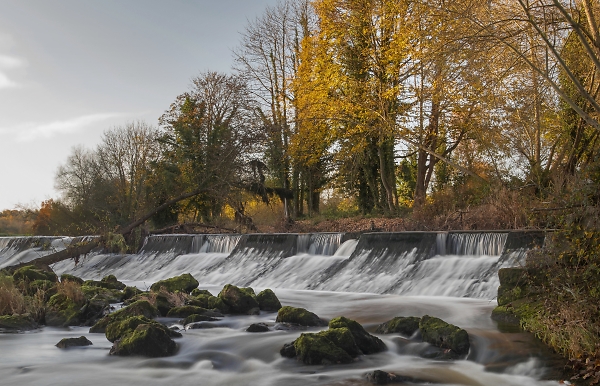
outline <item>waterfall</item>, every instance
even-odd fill
[[[499,268],[522,264],[527,250],[544,242],[543,232],[400,232],[396,233],[366,233],[357,239],[344,240],[343,233],[305,234],[196,235],[149,236],[139,253],[128,255],[92,255],[82,259],[77,267],[73,267],[73,262],[60,262],[53,267],[58,273],[67,272],[87,278],[99,278],[112,273],[122,280],[144,281],[149,284],[154,281],[188,272],[195,276],[204,285],[223,285],[229,283],[244,286],[409,295],[414,296],[444,296],[494,299],[499,284],[497,273]]]
[[[77,242],[79,238],[48,236],[23,236],[19,237],[0,237],[0,268],[27,262],[52,253],[65,249],[75,238]]]

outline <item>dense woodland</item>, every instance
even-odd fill
[[[130,223],[160,207],[144,225],[145,231],[159,230],[179,224],[204,224],[243,232],[260,230],[264,224],[289,224],[305,219],[360,216],[410,219],[413,229],[561,227],[574,207],[595,207],[599,145],[600,33],[598,29],[599,5],[591,0],[480,1],[408,0],[283,0],[246,25],[233,52],[235,66],[229,72],[209,71],[200,73],[155,123],[129,122],[106,130],[96,149],[75,148],[56,173],[56,186],[62,196],[42,203],[39,211],[3,212],[0,216],[0,233],[77,234],[102,233]]]

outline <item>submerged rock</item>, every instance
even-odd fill
[[[246,332],[250,332],[254,333],[259,332],[267,332],[269,331],[269,327],[264,323],[253,323],[255,324],[251,324],[246,330]]]
[[[427,315],[423,316],[419,325],[421,332],[423,341],[443,349],[449,349],[451,350],[460,356],[466,355],[468,353],[470,346],[468,334],[465,330],[446,322],[441,319]]]
[[[225,305],[229,308],[229,312],[235,314],[255,314],[259,307],[254,291],[250,288],[241,288],[227,283],[218,295],[218,298],[222,300]]]
[[[364,374],[365,379],[372,384],[381,385],[393,383],[420,383],[425,381],[419,380],[409,377],[399,375],[387,372],[380,370],[376,370],[371,372]]]
[[[267,311],[278,311],[282,306],[279,300],[275,294],[271,289],[265,289],[259,293],[256,297],[256,299],[258,302],[260,310]]]
[[[150,289],[154,292],[158,292],[163,289],[169,292],[174,292],[179,291],[188,294],[198,287],[199,283],[191,274],[188,273],[178,276],[167,279],[158,281],[153,284]]]
[[[386,334],[398,333],[409,337],[413,335],[419,328],[419,324],[422,318],[416,317],[396,317],[378,326],[376,330],[377,333]]]
[[[110,355],[128,356],[133,355],[138,355],[150,357],[163,357],[173,355],[177,349],[177,345],[170,337],[166,330],[154,324],[141,324],[136,327],[135,330],[127,334],[120,339],[116,341],[110,351]]]
[[[292,323],[304,326],[326,326],[327,322],[320,318],[315,314],[303,308],[298,308],[289,306],[285,306],[280,308],[277,315],[276,322],[281,323]]]
[[[357,322],[342,316],[332,319],[329,323],[329,329],[336,329],[346,327],[351,333],[359,349],[365,354],[371,354],[388,350],[382,340],[366,332],[362,326]]]
[[[64,338],[55,345],[56,347],[61,348],[67,348],[74,347],[87,346],[92,345],[92,342],[89,340],[84,336],[81,336],[77,338]]]

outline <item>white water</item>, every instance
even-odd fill
[[[223,284],[251,285],[257,292],[268,287],[273,289],[284,305],[304,307],[327,319],[342,315],[355,319],[372,332],[377,325],[397,316],[434,315],[466,329],[470,333],[472,348],[466,360],[443,362],[424,359],[418,355],[428,346],[397,335],[381,335],[389,350],[383,353],[361,357],[350,366],[305,366],[279,355],[279,349],[299,336],[301,331],[273,331],[262,334],[245,333],[245,329],[250,323],[264,322],[274,327],[275,313],[263,313],[257,316],[230,316],[215,324],[216,328],[183,331],[184,337],[177,340],[181,348],[174,357],[158,359],[109,357],[108,352],[111,345],[102,334],[89,334],[86,328],[53,329],[48,328],[25,334],[0,334],[0,385],[91,385],[121,384],[147,386],[168,384],[181,385],[331,385],[368,385],[362,374],[378,369],[414,377],[429,383],[444,385],[558,385],[541,379],[553,366],[548,360],[552,356],[540,347],[533,337],[525,333],[501,334],[490,317],[498,284],[497,270],[500,266],[515,265],[522,257],[522,250],[500,256],[502,249],[495,246],[478,246],[470,234],[463,243],[437,239],[433,257],[415,249],[395,253],[393,247],[377,249],[377,254],[367,249],[358,250],[356,239],[343,242],[335,235],[315,239],[322,247],[311,249],[310,241],[293,256],[254,247],[235,248],[241,238],[179,235],[177,240],[166,237],[151,239],[139,254],[121,256],[97,254],[82,259],[76,268],[70,260],[54,265],[56,273],[69,272],[87,279],[97,279],[109,274],[144,289],[157,280],[189,272],[215,295]],[[60,350],[52,346],[63,337],[74,337],[85,335],[95,344],[89,347]],[[481,243],[503,243],[507,237],[497,234],[489,237],[478,237]],[[178,323],[176,319],[161,319],[168,324]],[[310,254],[311,250],[318,250],[325,254]],[[337,250],[326,245],[337,245]]]

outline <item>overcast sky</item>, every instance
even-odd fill
[[[178,94],[188,90],[191,78],[206,70],[229,72],[232,64],[231,50],[237,46],[246,22],[262,14],[267,5],[275,5],[276,0],[0,0],[0,209],[12,209],[19,205],[38,207],[42,200],[59,197],[54,188],[54,175],[59,164],[64,163],[73,146],[80,144],[91,147],[98,143],[104,130],[135,120],[143,120],[154,125]]]

